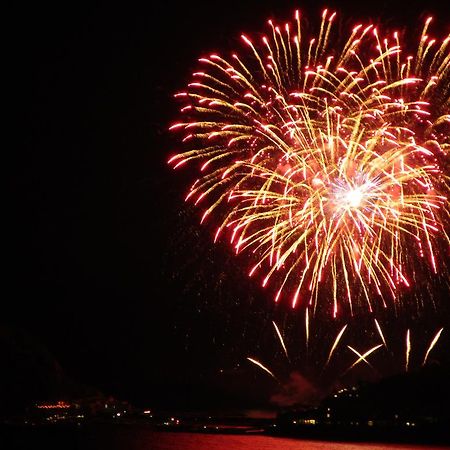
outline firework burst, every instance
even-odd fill
[[[335,14],[324,10],[318,35],[307,36],[297,11],[294,23],[279,27],[269,20],[269,32],[259,43],[242,34],[245,53],[227,59],[215,54],[199,59],[203,69],[195,73],[187,91],[175,94],[183,103],[182,111],[184,119],[170,128],[182,134],[184,151],[170,158],[169,163],[175,168],[191,163],[199,163],[200,176],[191,187],[186,198],[203,207],[202,223],[213,211],[219,224],[215,236],[216,240],[223,236],[230,241],[236,253],[246,252],[251,259],[249,275],[260,274],[263,286],[272,285],[276,302],[287,296],[294,308],[298,304],[315,310],[321,304],[336,317],[339,311],[353,312],[356,306],[370,310],[400,303],[401,294],[423,271],[438,273],[449,247],[448,224],[449,179],[445,171],[450,145],[450,54],[450,36],[438,41],[427,36],[431,18],[426,21],[413,55],[409,56],[397,32],[385,36],[373,25],[358,25],[350,30],[348,38],[339,44],[334,32]]]

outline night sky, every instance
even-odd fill
[[[51,391],[43,380],[57,361],[57,372],[79,384],[136,404],[178,409],[265,408],[278,388],[274,381],[245,360],[247,356],[257,356],[288,379],[293,367],[285,360],[271,322],[275,319],[287,332],[290,344],[303,341],[300,317],[282,305],[276,308],[267,294],[247,278],[245,260],[233,257],[224,245],[211,245],[211,230],[199,226],[199,213],[182,201],[188,182],[187,176],[167,168],[168,155],[176,151],[177,142],[167,129],[176,119],[178,105],[171,96],[186,85],[200,55],[215,51],[227,52],[240,46],[239,33],[263,30],[267,18],[290,19],[297,4],[290,2],[212,2],[198,1],[179,4],[168,2],[116,3],[102,2],[37,2],[33,5],[17,5],[4,19],[9,22],[5,70],[8,80],[2,87],[7,97],[6,114],[14,123],[6,128],[13,138],[3,148],[8,185],[4,222],[5,267],[0,324],[0,357],[3,361],[1,393],[11,405],[13,395],[25,402]],[[337,6],[346,18],[381,17],[390,25],[420,23],[426,12],[436,12],[438,29],[448,27],[449,15],[442,1],[426,2],[426,11],[419,1],[384,1],[375,2],[328,2],[326,6]],[[317,367],[343,323],[317,330],[317,340],[328,339],[309,360],[311,367]],[[430,312],[429,330],[419,332],[427,343],[439,326],[450,326],[447,305]],[[317,21],[321,10],[310,1],[299,5],[312,21]],[[437,290],[445,305],[449,290]],[[448,360],[448,350],[435,355]],[[301,351],[293,350],[300,362]]]

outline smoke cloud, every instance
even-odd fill
[[[300,373],[295,371],[290,374],[287,382],[282,386],[281,390],[272,396],[270,400],[274,404],[281,407],[299,406],[303,406],[307,407],[317,405],[323,397],[323,392]]]

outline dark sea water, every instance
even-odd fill
[[[72,430],[37,429],[19,433],[10,433],[8,442],[0,442],[0,449],[5,450],[33,450],[37,449],[84,450],[248,450],[388,450],[406,450],[410,449],[423,450],[441,449],[450,447],[424,445],[402,444],[327,442],[323,441],[304,440],[258,435],[234,435],[204,434],[173,432],[159,432],[144,428],[134,427],[113,427]]]
[[[182,433],[143,433],[136,436],[130,436],[128,441],[123,443],[127,446],[117,448],[124,448],[146,450],[240,450],[248,449],[261,450],[362,450],[402,449],[424,449],[429,447],[410,445],[379,444],[363,443],[342,443],[299,440],[286,438],[263,436],[229,435],[213,435]]]

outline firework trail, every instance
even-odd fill
[[[372,365],[368,362],[364,355],[362,355],[356,350],[352,347],[348,345],[347,348],[348,348],[359,357],[359,358],[356,363],[351,367],[353,367],[360,362],[363,361],[372,369],[374,369]]]
[[[253,358],[247,357],[247,361],[248,360],[259,367],[271,376],[276,380],[278,381],[277,377],[266,367],[261,363]]]
[[[308,350],[309,342],[309,310],[307,307],[305,310],[305,331],[306,343],[306,347]]]
[[[275,322],[276,321],[272,321],[273,325],[275,329],[281,344],[287,359],[288,359],[289,362],[290,360],[287,349],[281,334],[279,329]]]
[[[367,364],[372,368],[373,368],[366,359],[368,356],[378,349],[384,345],[380,344],[373,347],[367,351],[362,355],[356,350],[349,346],[347,346],[347,347],[360,357],[343,373],[345,374],[358,364],[363,361]]]
[[[426,352],[422,365],[423,366],[425,365],[429,354],[439,339],[440,336],[444,328],[441,328],[434,337],[431,343]]]
[[[411,348],[410,331],[408,328],[406,335],[406,345],[405,364],[405,372],[407,372],[409,367],[409,363]]]
[[[253,262],[249,275],[260,273],[263,286],[273,285],[276,301],[289,296],[293,307],[311,305],[313,314],[320,304],[334,316],[360,307],[370,311],[401,303],[401,294],[421,273],[437,273],[443,269],[443,255],[449,247],[448,222],[449,179],[444,169],[450,146],[450,74],[449,36],[440,41],[430,38],[428,32],[431,18],[427,19],[414,54],[408,55],[398,32],[384,36],[374,25],[358,25],[349,31],[348,39],[341,44],[333,26],[336,15],[324,10],[319,35],[307,37],[298,11],[294,23],[280,27],[269,21],[270,32],[259,43],[242,34],[245,52],[226,58],[213,54],[199,60],[203,68],[195,73],[187,90],[176,95],[183,103],[183,119],[170,128],[182,134],[184,151],[170,158],[169,163],[176,168],[192,162],[200,165],[200,175],[185,197],[203,208],[202,222],[214,212],[218,225],[215,241],[222,235],[230,241],[236,253],[246,252]]]
[[[324,368],[327,366],[335,350],[338,345],[341,338],[344,333],[344,332],[347,327],[347,323],[341,330],[338,334],[331,348],[326,362],[324,366]]]
[[[378,319],[374,319],[375,324],[378,332],[381,338],[386,349],[387,349],[387,344],[384,335],[380,326],[377,320]]]

